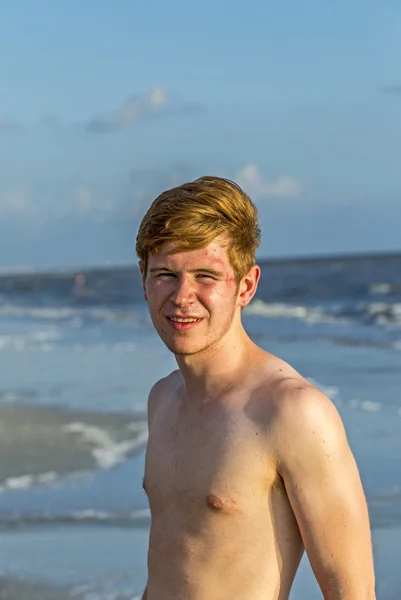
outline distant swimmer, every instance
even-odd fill
[[[367,506],[356,462],[352,454],[340,416],[330,400],[285,361],[257,346],[245,332],[240,314],[254,297],[260,277],[260,269],[254,259],[260,240],[257,209],[236,183],[217,177],[206,176],[162,193],[151,205],[139,227],[136,246],[145,297],[155,330],[177,360],[178,368],[151,388],[148,404],[149,433],[143,482],[152,512],[148,554],[148,581],[142,600],[287,600],[302,556],[305,550],[325,600],[375,600],[375,584],[370,527]]]
[[[81,274],[76,274],[74,280],[75,287],[74,288],[75,295],[79,297],[86,297],[92,295],[93,295],[93,289],[88,286],[86,282],[86,278],[85,275]]]
[[[74,282],[75,280],[75,285],[79,288],[80,288],[85,284],[86,280],[85,276],[81,274],[77,274],[75,277]]]

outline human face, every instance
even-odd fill
[[[204,248],[171,253],[175,246],[174,242],[164,243],[157,253],[149,255],[147,274],[143,281],[145,296],[148,303],[151,318],[156,330],[167,347],[176,355],[194,355],[205,351],[222,341],[227,333],[235,324],[237,315],[239,320],[240,308],[238,302],[238,287],[233,270],[229,262],[226,248],[215,240]]]

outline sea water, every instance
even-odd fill
[[[152,384],[177,366],[153,330],[142,295],[140,280],[136,267],[114,268],[81,271],[73,270],[48,273],[5,274],[0,277],[0,356],[2,365],[0,383],[0,576],[55,584],[89,600],[134,598],[140,595],[146,583],[146,557],[150,517],[142,483],[146,437],[146,397]],[[401,542],[401,255],[340,258],[317,260],[261,262],[262,277],[257,296],[243,314],[244,326],[256,343],[290,363],[331,398],[343,418],[351,446],[357,460],[369,505],[374,543],[378,598],[391,600],[401,597],[401,576],[396,562]],[[291,599],[321,597],[305,558],[294,585]]]

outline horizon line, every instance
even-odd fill
[[[351,260],[388,259],[401,257],[401,248],[397,250],[378,251],[330,253],[280,256],[264,256],[256,257],[256,264],[264,265],[273,264],[298,263],[318,263],[316,262]],[[11,276],[24,276],[36,274],[44,275],[54,273],[72,273],[95,272],[103,271],[113,269],[117,270],[132,269],[138,269],[136,261],[134,262],[124,262],[106,263],[98,265],[52,266],[47,266],[39,267],[24,265],[20,266],[0,267],[0,277]]]

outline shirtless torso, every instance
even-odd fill
[[[144,483],[151,509],[151,526],[148,557],[148,583],[143,598],[149,600],[288,600],[290,589],[304,549],[307,553],[325,600],[374,600],[374,577],[367,507],[357,467],[348,444],[343,424],[333,404],[288,364],[257,346],[246,334],[241,321],[241,308],[247,305],[255,292],[260,270],[255,265],[237,286],[225,247],[216,241],[201,249],[173,252],[175,244],[166,243],[150,257],[147,275],[142,267],[144,291],[153,323],[159,335],[176,357],[179,369],[155,385],[150,394],[148,408],[149,432]]]
[[[258,368],[235,387],[235,391],[222,396],[193,403],[184,398],[184,384],[178,370],[157,385],[149,409],[149,435],[144,486],[149,499],[152,515],[148,561],[149,577],[148,600],[233,600],[286,600],[304,549],[302,539],[276,463],[277,399],[286,387],[302,379],[283,361],[264,353]]]

